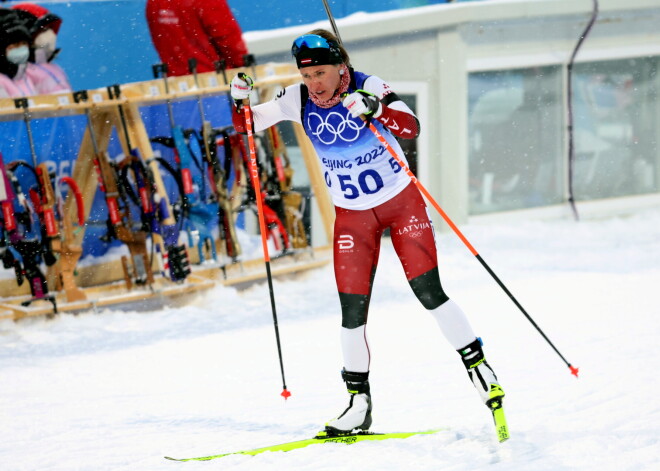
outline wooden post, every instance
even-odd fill
[[[94,163],[95,156],[94,149],[88,129],[86,129],[81,144],[72,177],[76,182],[81,192],[84,203],[84,209],[85,221],[89,218],[91,208],[98,185],[98,177]],[[111,114],[106,110],[98,110],[92,109],[92,116],[100,149],[106,149],[110,139],[112,127]],[[75,200],[73,194],[69,193],[66,199],[64,209],[65,217],[69,219],[75,219],[77,210]],[[75,243],[81,245],[85,233],[84,229],[75,235]]]
[[[66,213],[62,216],[61,227],[56,228],[59,230],[57,236],[52,238],[51,243],[51,248],[53,252],[59,254],[58,260],[56,264],[49,268],[49,278],[54,281],[55,290],[64,290],[68,302],[85,300],[87,295],[76,285],[74,277],[74,271],[78,261],[82,253],[82,248],[80,244],[75,244],[74,240],[73,225]],[[53,206],[57,204],[55,194],[46,163],[42,163],[37,166],[37,171],[41,179],[40,183],[45,197],[44,199],[50,203],[43,205],[44,212],[47,209],[54,210]],[[69,192],[73,195],[73,189]]]

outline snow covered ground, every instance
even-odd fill
[[[339,311],[331,267],[274,283],[287,384],[293,396],[284,402],[267,286],[259,285],[242,292],[220,287],[201,296],[186,307],[146,313],[102,312],[0,323],[0,467],[4,470],[285,470],[564,470],[635,471],[660,469],[660,402],[654,394],[660,389],[658,357],[660,265],[660,210],[652,210],[625,217],[578,222],[563,221],[463,226],[464,233],[564,355],[580,372],[579,380],[570,375],[569,370],[454,235],[442,232],[438,237],[443,282],[449,293],[467,312],[506,391],[506,406],[512,438],[504,444],[497,443],[489,413],[479,400],[457,356],[409,290],[389,241],[385,241],[374,291],[369,328],[373,356],[371,381],[374,403],[374,431],[446,430],[435,435],[353,445],[318,445],[287,453],[267,453],[255,457],[232,456],[209,462],[176,463],[162,456],[191,457],[251,448],[309,437],[346,405],[346,394],[340,378]]]

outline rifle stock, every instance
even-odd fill
[[[88,299],[86,295],[75,283],[74,271],[82,252],[82,247],[78,244],[71,243],[74,239],[73,226],[70,220],[62,213],[61,229],[55,217],[55,210],[57,206],[57,197],[49,171],[46,163],[40,163],[36,169],[42,197],[42,219],[50,238],[50,246],[53,253],[59,254],[58,261],[53,267],[55,273],[56,289],[64,291],[67,301],[72,302]],[[73,186],[70,191],[75,192]],[[83,201],[77,201],[78,205]]]

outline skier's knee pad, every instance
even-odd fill
[[[342,314],[342,327],[349,329],[353,329],[366,324],[367,320],[367,315],[369,304],[369,296],[356,294],[342,293],[340,291],[339,296],[341,304]]]
[[[435,309],[444,303],[449,300],[449,298],[444,291],[441,284],[437,267],[435,267],[427,272],[409,281],[409,283],[414,293],[422,304],[427,310],[431,310]]]

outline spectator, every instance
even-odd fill
[[[225,59],[227,69],[243,66],[243,57],[248,51],[242,36],[242,31],[226,0],[147,0],[146,11],[147,20],[153,42],[162,62],[168,66],[168,75],[173,76],[185,75],[189,73],[188,60],[192,58],[196,59],[198,73],[215,71],[214,62]]]
[[[26,72],[30,53],[30,37],[27,29],[19,17],[14,11],[6,9],[0,9],[0,98],[17,97],[27,96],[36,94],[35,86]]]
[[[11,7],[23,21],[30,34],[32,43],[32,52],[30,56],[30,63],[27,68],[27,73],[35,86],[37,94],[49,94],[61,92],[70,92],[72,89],[67,76],[63,69],[53,61],[60,51],[56,46],[57,37],[62,21],[60,17],[50,12],[44,7],[31,3],[19,3]]]

